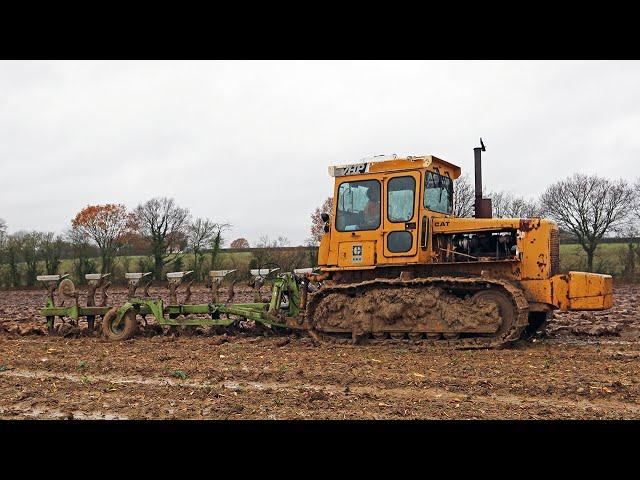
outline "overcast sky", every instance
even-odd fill
[[[122,203],[131,208],[153,196],[171,196],[195,215],[234,224],[228,239],[244,236],[253,244],[261,235],[286,235],[294,246],[307,239],[311,213],[333,190],[326,166],[355,162],[367,156],[383,154],[413,155],[432,154],[459,165],[473,175],[473,149],[482,135],[488,150],[483,159],[485,188],[536,196],[551,182],[578,171],[634,179],[640,175],[640,62],[495,61],[377,62],[208,61],[194,62],[109,61],[0,62],[0,214],[12,232],[23,229],[64,232],[75,214],[87,204]]]

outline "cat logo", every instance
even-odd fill
[[[449,221],[439,221],[441,222],[435,221],[434,224],[434,226],[438,227],[443,226],[447,226],[449,225]]]
[[[362,245],[353,245],[352,248],[352,263],[360,263],[364,260],[362,260],[362,255],[363,249]]]

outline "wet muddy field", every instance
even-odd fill
[[[445,347],[405,343],[357,346],[314,343],[310,338],[256,335],[239,332],[233,335],[143,335],[122,343],[110,343],[86,332],[86,323],[78,330],[67,324],[54,336],[45,335],[44,323],[38,315],[44,293],[40,290],[0,291],[0,418],[157,419],[517,419],[621,419],[640,418],[640,309],[637,304],[640,287],[616,286],[615,307],[609,311],[556,314],[545,330],[532,339],[501,350],[452,350]],[[116,305],[125,298],[124,290],[113,289],[109,302]],[[207,291],[196,288],[191,301],[207,301]],[[239,289],[234,301],[250,300],[250,291]]]

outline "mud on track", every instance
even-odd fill
[[[123,343],[108,343],[97,337],[63,338],[32,334],[43,322],[37,317],[42,291],[0,292],[0,418],[193,418],[197,419],[284,418],[344,418],[363,419],[386,418],[542,418],[640,418],[640,314],[636,301],[637,287],[617,287],[615,308],[608,312],[560,314],[534,342],[520,342],[512,348],[499,350],[457,351],[439,347],[408,344],[355,346],[328,344],[316,345],[308,338],[233,336],[189,337],[154,336],[150,338],[138,337]]]

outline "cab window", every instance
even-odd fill
[[[380,225],[380,183],[376,180],[363,180],[361,181],[353,181],[341,183],[338,191],[336,221],[336,229],[339,231],[350,231],[373,230],[377,229]]]
[[[453,183],[450,177],[441,175],[434,172],[428,172],[425,176],[424,203],[425,208],[435,212],[446,214],[451,214],[453,209]]]
[[[413,218],[414,200],[415,184],[415,180],[412,176],[393,177],[388,181],[387,188],[387,218],[392,222],[408,222]]]

